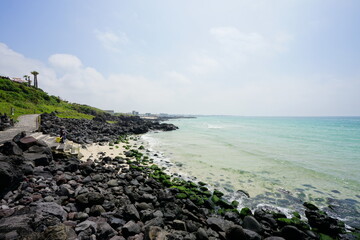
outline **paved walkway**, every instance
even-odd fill
[[[11,140],[14,136],[23,131],[25,131],[28,133],[32,132],[38,129],[38,118],[39,114],[31,114],[29,115],[23,115],[18,118],[18,122],[15,125],[15,126],[5,130],[6,131],[0,131],[0,144],[6,141],[7,141]]]

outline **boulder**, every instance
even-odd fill
[[[26,160],[33,161],[36,167],[37,166],[48,166],[52,160],[52,156],[48,154],[42,153],[31,153],[25,152],[23,155]]]
[[[307,235],[303,232],[298,229],[294,226],[291,226],[290,225],[283,227],[281,230],[281,234],[285,239],[298,240],[302,240],[307,238]]]
[[[13,216],[0,219],[0,233],[9,233],[13,231],[14,231],[18,234],[23,236],[29,234],[33,232],[33,230],[30,225],[32,221],[32,219],[31,215],[16,215],[18,216]]]
[[[24,131],[22,132],[21,132],[14,136],[12,140],[14,142],[17,144],[21,141],[19,140],[23,138],[26,136],[26,132]]]
[[[213,230],[222,232],[226,232],[227,229],[234,225],[232,222],[228,221],[218,217],[211,217],[206,220],[207,223]]]
[[[260,223],[252,216],[245,216],[245,217],[243,221],[243,227],[250,230],[260,234],[261,233],[263,232],[263,229]]]
[[[261,240],[262,238],[262,236],[255,232],[247,229],[244,229],[244,234],[245,232],[246,238],[244,239],[253,240]]]
[[[247,239],[247,236],[244,231],[242,227],[238,225],[236,225],[228,228],[225,233],[226,239],[229,240]]]
[[[18,143],[18,144],[21,148],[21,149],[25,151],[25,150],[29,149],[29,148],[37,143],[37,141],[34,137],[30,136],[26,136],[22,138],[21,138]]]
[[[0,197],[1,197],[9,191],[15,189],[20,183],[23,179],[23,175],[18,167],[15,167],[12,163],[8,158],[6,158],[0,160]]]
[[[6,142],[0,148],[0,152],[3,154],[8,156],[13,155],[21,156],[23,153],[22,149],[14,142],[10,141]]]

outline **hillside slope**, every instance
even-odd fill
[[[25,114],[44,113],[57,112],[57,116],[64,118],[81,118],[92,119],[96,115],[100,115],[104,114],[104,111],[93,107],[68,102],[60,99],[60,97],[52,96],[40,89],[37,89],[24,83],[18,83],[4,77],[0,77],[0,113],[6,113],[7,115],[11,115],[11,109],[14,108],[14,113],[11,117],[15,119],[19,116]]]

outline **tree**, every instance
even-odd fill
[[[37,75],[40,74],[36,71],[33,71],[30,73],[34,75],[34,87],[37,88],[38,88],[38,86]]]
[[[31,84],[30,76],[28,75],[24,75],[24,81],[25,79],[28,83],[28,86],[32,85]]]

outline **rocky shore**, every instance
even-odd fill
[[[72,119],[58,118],[54,113],[48,114],[46,113],[41,115],[41,131],[46,134],[59,135],[60,128],[64,126],[68,133],[67,138],[72,141],[82,144],[87,144],[97,142],[107,142],[116,139],[120,136],[130,134],[142,134],[152,130],[167,131],[177,130],[176,126],[172,124],[162,123],[156,120],[152,120],[142,119],[136,116],[96,116],[93,120],[83,119]],[[113,122],[108,124],[107,120]]]
[[[95,160],[80,161],[76,157],[59,152],[53,151],[42,142],[19,133],[11,142],[6,142],[0,149],[0,239],[25,239],[30,240],[51,239],[55,240],[66,239],[92,240],[97,239],[126,240],[157,239],[222,239],[226,240],[245,239],[265,239],[269,240],[294,239],[358,239],[357,232],[347,232],[343,223],[330,217],[311,203],[304,203],[306,219],[302,219],[301,214],[294,212],[290,218],[276,209],[259,208],[252,211],[247,208],[239,209],[236,200],[230,203],[223,199],[220,190],[209,191],[206,184],[202,182],[196,183],[167,175],[164,170],[153,163],[142,146],[127,145],[123,155],[100,157]],[[175,127],[168,125],[143,123],[137,119],[116,130],[111,127],[115,124],[109,124],[103,121],[67,120],[57,118],[53,115],[42,115],[42,128],[44,132],[56,134],[59,126],[65,126],[69,132],[69,139],[81,143],[96,141],[97,138],[103,141],[127,141],[123,136],[120,140],[119,135],[133,133],[162,126],[163,130]]]

